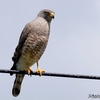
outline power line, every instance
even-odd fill
[[[42,74],[42,76],[46,76],[59,77],[70,78],[74,78],[87,79],[91,79],[100,80],[100,76],[95,76],[85,75],[81,75],[75,74],[77,75],[73,74],[68,74],[54,73],[46,72]],[[0,69],[0,73],[7,73],[20,74],[29,74],[27,72],[23,71],[14,70]],[[33,72],[31,72],[31,75],[38,75],[39,77],[39,73]]]

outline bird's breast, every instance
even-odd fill
[[[24,46],[23,47],[22,53],[22,57],[26,63],[30,66],[34,64],[34,63],[38,61],[44,52],[47,44],[48,39],[47,38],[43,36],[39,36],[33,35],[31,34],[27,39],[25,42]]]
[[[40,20],[36,20],[28,24],[29,25],[25,27],[28,27],[30,33],[28,35],[28,37],[27,37],[22,49],[22,53],[19,61],[20,68],[19,66],[20,69],[27,68],[31,66],[40,59],[40,58],[44,52],[48,41],[49,35],[49,27],[48,23],[44,20],[38,19]]]

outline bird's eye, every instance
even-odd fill
[[[44,13],[46,16],[51,14],[48,12],[44,12]]]

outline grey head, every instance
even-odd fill
[[[41,17],[44,18],[49,24],[51,21],[53,17],[54,19],[54,14],[55,14],[52,10],[46,9],[41,10],[38,14],[37,17]]]

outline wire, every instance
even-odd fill
[[[100,80],[100,76],[95,76],[85,75],[81,75],[75,74],[77,75],[72,74],[68,74],[54,73],[46,72],[42,74],[42,76],[46,76],[59,77],[70,78],[74,78],[87,79],[91,79]],[[1,69],[0,68],[0,73],[7,73],[20,74],[27,74],[28,76],[28,73],[24,71],[13,70]],[[31,72],[30,75],[40,75],[40,74],[35,72]]]

